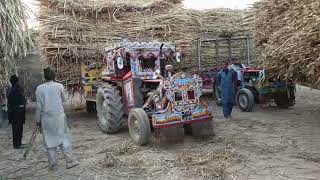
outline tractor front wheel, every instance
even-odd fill
[[[132,109],[129,114],[128,121],[129,131],[132,138],[135,143],[140,146],[145,145],[149,143],[151,138],[151,130],[150,123],[148,117],[146,113],[143,109],[139,108],[135,108],[137,109]]]
[[[111,134],[116,133],[121,129],[124,122],[123,115],[123,106],[120,95],[119,96],[119,91],[116,86],[114,86],[111,84],[107,83],[107,84],[101,87],[99,87],[97,94],[96,104],[97,114],[99,120],[99,124],[102,130],[107,133]]]
[[[253,94],[249,89],[243,88],[239,90],[236,97],[237,102],[237,106],[238,104],[240,110],[244,112],[251,112],[253,108],[254,104],[254,98]]]

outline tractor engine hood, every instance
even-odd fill
[[[200,102],[200,98],[202,94],[202,81],[200,77],[196,75],[191,76],[184,73],[178,73],[163,82],[163,90],[165,91],[165,95],[168,101],[168,105],[164,111],[158,112],[155,113],[152,118],[152,121],[155,128],[160,128],[164,127],[177,125],[182,124],[186,124],[202,120],[211,120],[212,118],[211,114]]]
[[[172,111],[187,112],[195,109],[199,103],[200,96],[202,95],[202,82],[201,78],[197,77],[196,75],[192,77],[193,76],[189,76],[184,73],[179,73],[175,75],[169,80],[164,82],[164,89],[166,92],[166,96],[168,100],[172,103]]]

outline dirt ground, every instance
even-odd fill
[[[192,137],[185,137],[182,142],[166,142],[156,139],[152,144],[145,147],[138,147],[131,142],[128,131],[125,127],[120,133],[113,135],[106,135],[99,130],[96,115],[89,115],[82,110],[68,111],[67,115],[72,127],[73,143],[74,152],[82,163],[79,167],[67,170],[61,152],[59,156],[59,168],[57,172],[49,172],[45,151],[42,145],[42,136],[38,136],[27,160],[23,159],[24,150],[13,150],[12,145],[11,128],[3,126],[0,130],[0,179],[91,179],[178,179],[226,179],[231,180],[254,179],[294,179],[301,180],[306,179],[313,180],[320,179],[320,91],[299,87],[297,93],[296,106],[289,109],[279,109],[275,107],[261,108],[257,105],[253,112],[244,113],[235,108],[233,121],[222,119],[221,107],[213,106],[216,136],[209,139],[196,139]],[[34,127],[33,116],[34,109],[30,108],[25,128],[23,141],[27,143],[31,136]]]

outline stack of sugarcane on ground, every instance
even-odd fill
[[[216,10],[222,13],[210,12],[202,12],[191,10],[183,9],[180,0],[171,1],[167,0],[141,0],[135,1],[123,0],[40,0],[40,12],[39,19],[40,23],[39,36],[39,44],[42,55],[42,59],[45,64],[52,67],[56,70],[58,76],[58,80],[66,84],[80,84],[80,63],[100,62],[104,47],[112,45],[125,39],[129,41],[166,41],[174,42],[183,51],[184,61],[180,66],[189,67],[196,65],[196,43],[191,41],[199,37],[213,38],[221,36],[231,36],[241,31],[241,27],[238,16],[232,15],[228,12]],[[224,18],[235,18],[228,21]]]
[[[28,30],[26,20],[26,9],[20,1],[21,0],[7,0],[3,1],[0,1],[0,87],[8,85],[8,77],[16,72],[16,59],[26,55],[28,49],[32,44]]]
[[[263,53],[263,57],[262,66],[268,68],[273,75],[312,86],[320,87],[320,4],[320,0],[280,0],[263,0],[260,2],[255,4],[253,8],[254,12],[254,34],[257,45],[260,46]]]

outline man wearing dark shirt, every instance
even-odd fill
[[[21,143],[23,131],[23,125],[25,122],[25,107],[26,101],[24,95],[23,89],[21,87],[18,82],[18,78],[16,75],[12,75],[10,79],[11,87],[8,92],[8,115],[9,123],[12,124],[13,141],[13,145],[15,149],[19,149],[21,147]]]

